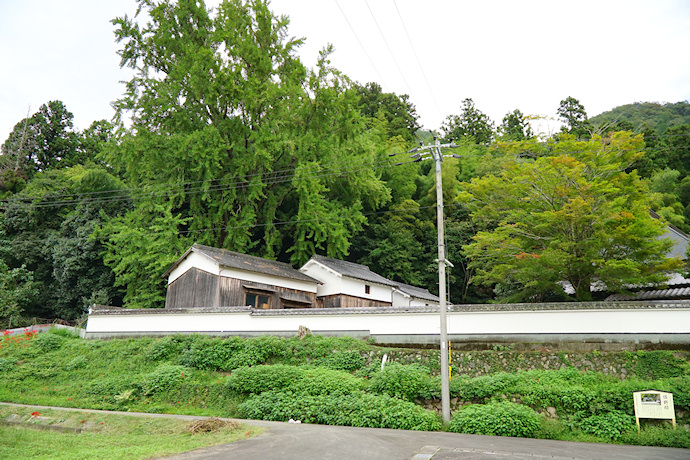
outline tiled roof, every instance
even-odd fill
[[[103,306],[99,306],[91,311],[90,315],[123,315],[174,314],[233,313],[249,312],[253,316],[304,316],[342,314],[369,315],[367,314],[437,313],[439,308],[434,306],[414,307],[370,307],[348,308],[315,308],[293,309],[253,309],[249,307],[226,307],[204,308],[171,309],[161,308],[139,309],[131,309]],[[593,302],[540,303],[502,304],[474,304],[448,305],[448,312],[531,311],[570,311],[593,310],[638,310],[661,309],[690,309],[690,300],[648,300],[646,301],[615,301]]]
[[[397,287],[399,283],[394,282],[370,270],[368,266],[340,260],[318,255],[313,255],[311,259],[339,273],[344,276],[360,280],[387,286]]]
[[[404,293],[419,299],[428,300],[436,302],[440,301],[439,297],[432,294],[426,289],[419,287],[401,283],[398,283],[397,288]]]
[[[664,299],[690,299],[690,287],[682,287],[680,288],[663,289],[642,291],[630,294],[614,294],[607,297],[606,301],[616,301],[639,300]]]
[[[320,282],[305,274],[295,269],[290,265],[286,263],[243,254],[227,250],[202,245],[198,244],[194,244],[176,263],[168,272],[168,273],[182,260],[191,252],[195,252],[203,255],[215,261],[219,266],[238,269],[246,271],[260,273],[277,277],[291,279],[313,283],[321,284]]]

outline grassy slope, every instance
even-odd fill
[[[367,365],[367,357],[377,355],[373,347],[354,339],[309,337],[304,340],[267,337],[247,340],[232,338],[222,340],[197,336],[87,341],[47,332],[38,336],[4,340],[0,345],[0,401],[74,407],[236,417],[246,413],[258,414],[268,419],[286,420],[292,416],[362,426],[391,426],[367,413],[337,414],[337,405],[324,414],[330,394],[346,394],[357,411],[363,410],[362,401],[384,408],[396,405],[398,411],[386,420],[395,421],[402,414],[414,423],[425,420],[419,427],[435,427],[418,407],[407,401],[438,398],[440,382],[421,366],[389,366],[383,374],[376,359]],[[612,376],[569,368],[558,371],[536,371],[498,374],[473,378],[462,376],[451,381],[451,395],[461,403],[483,404],[507,399],[514,400],[539,412],[555,407],[559,418],[543,419],[542,428],[535,436],[544,438],[690,447],[690,436],[685,428],[669,435],[670,431],[653,423],[639,435],[626,431],[625,436],[615,430],[629,429],[632,411],[631,391],[653,388],[673,392],[678,414],[690,413],[690,381],[687,362],[667,351],[634,355],[639,376],[631,375],[624,381]],[[285,406],[277,409],[262,406],[261,399],[251,396],[263,392]],[[619,418],[601,417],[610,412]],[[678,419],[682,427],[686,419]]]
[[[261,433],[262,429],[243,425],[235,427],[228,426],[212,432],[192,434],[188,429],[191,422],[171,419],[157,419],[117,415],[53,410],[43,410],[34,413],[32,408],[0,407],[0,418],[16,420],[14,425],[0,427],[0,458],[93,459],[97,458],[120,459],[137,459],[170,455],[198,448],[245,439]],[[82,433],[37,430],[36,425],[66,428],[82,428]]]

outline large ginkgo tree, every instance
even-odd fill
[[[212,10],[201,1],[140,0],[136,16],[115,18],[117,40],[121,43],[122,64],[134,70],[123,97],[116,102],[122,133],[103,158],[134,190],[135,207],[131,212],[106,224],[98,235],[106,240],[106,260],[117,273],[117,282],[127,287],[126,303],[131,306],[160,306],[164,293],[161,275],[172,261],[194,242],[301,264],[316,252],[338,258],[347,255],[352,236],[363,227],[366,211],[376,209],[390,199],[390,192],[376,174],[377,155],[373,139],[359,112],[357,91],[352,83],[329,64],[330,47],[326,46],[313,70],[305,67],[295,53],[303,40],[289,37],[287,18],[274,15],[265,0],[225,0]]]

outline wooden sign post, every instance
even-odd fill
[[[640,431],[640,418],[657,419],[663,419],[672,420],[672,424],[675,429],[676,421],[672,393],[663,392],[654,390],[641,391],[633,392],[634,408],[637,427]]]

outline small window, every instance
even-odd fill
[[[260,309],[270,309],[269,302],[269,297],[265,295],[250,293],[246,293],[246,300],[245,305],[253,308]]]
[[[370,294],[370,287],[369,285],[365,285],[365,294]]]

